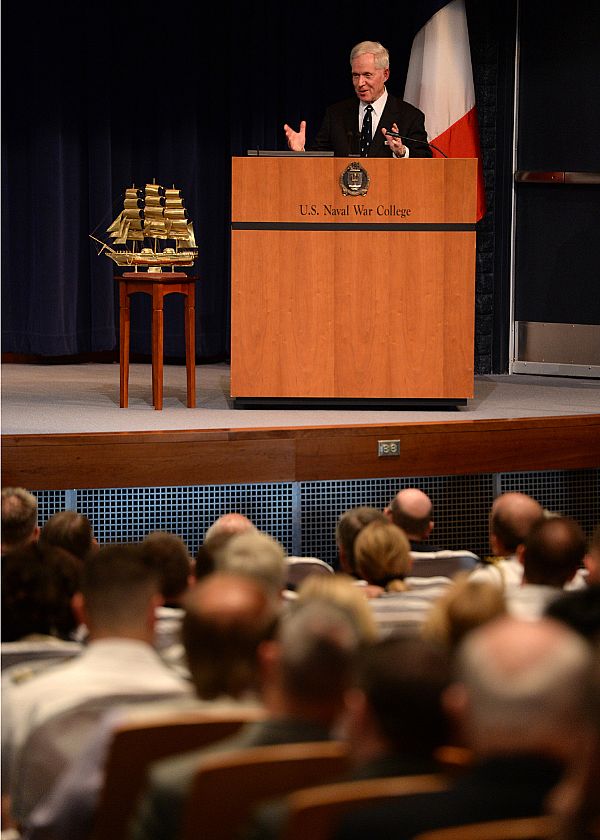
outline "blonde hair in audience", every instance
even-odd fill
[[[468,632],[494,618],[506,614],[506,604],[503,590],[489,582],[470,579],[468,571],[454,577],[452,586],[434,603],[421,629],[422,636],[427,639],[447,646],[454,649]]]
[[[378,630],[368,603],[360,587],[356,586],[351,577],[342,573],[337,573],[333,575],[311,575],[302,582],[298,589],[296,603],[300,603],[317,600],[330,602],[352,616],[358,629],[362,642],[369,643],[376,641],[378,637]]]
[[[374,521],[363,528],[356,538],[355,549],[356,567],[359,574],[370,583],[381,586],[387,591],[403,591],[408,588],[403,579],[410,571],[412,564],[409,541],[402,529],[388,521],[384,522]]]

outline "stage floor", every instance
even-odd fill
[[[156,412],[151,405],[151,368],[149,364],[131,364],[128,409],[119,408],[119,364],[34,365],[30,364],[3,364],[2,369],[1,396],[2,434],[7,435],[29,435],[239,429],[279,429],[315,427],[445,423],[472,421],[562,417],[600,414],[600,381],[525,375],[501,376],[480,376],[475,378],[475,397],[464,406],[451,410],[421,409],[372,410],[308,409],[236,409],[229,394],[230,368],[227,364],[197,365],[197,409],[186,408],[186,374],[184,365],[166,365],[164,371],[164,409]]]
[[[516,376],[482,376],[475,379],[475,397],[466,406],[449,410],[235,409],[229,394],[230,371],[228,365],[200,365],[197,369],[197,409],[186,408],[185,366],[167,366],[164,372],[164,409],[156,412],[151,405],[151,365],[131,365],[129,409],[119,409],[119,365],[113,364],[46,365],[6,364],[2,369],[2,477],[4,486],[19,485],[34,489],[57,489],[173,486],[300,481],[509,472],[514,471],[580,470],[600,467],[600,384],[593,380]],[[381,443],[397,440],[394,457],[382,457]]]

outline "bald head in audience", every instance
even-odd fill
[[[424,541],[430,536],[434,525],[432,517],[432,503],[430,498],[422,491],[416,488],[405,488],[396,494],[386,511],[392,522],[403,530],[409,539],[417,541]]]
[[[489,527],[490,547],[493,555],[497,556],[514,555],[518,546],[523,543],[533,525],[540,521],[544,515],[543,507],[532,497],[518,492],[508,492],[497,497],[493,502],[490,514]]]
[[[195,574],[198,579],[214,571],[216,567],[216,558],[232,537],[242,533],[256,531],[254,524],[245,515],[235,512],[230,512],[219,517],[206,531],[202,544],[198,549],[195,559]]]
[[[504,616],[472,632],[459,648],[457,660],[458,682],[450,692],[449,703],[461,723],[469,745],[477,755],[485,757],[504,754],[539,754],[565,762],[573,758],[588,734],[586,709],[591,679],[591,651],[585,640],[565,626],[554,620],[543,618],[534,622]]]

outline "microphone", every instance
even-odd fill
[[[398,132],[395,132],[390,130],[386,130],[386,135],[403,140],[403,142],[406,140],[417,143],[420,143],[434,149],[440,153],[444,158],[448,158],[448,155],[444,153],[441,149],[432,143],[416,138],[408,136],[406,137],[401,136]]]

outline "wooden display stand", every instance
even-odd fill
[[[476,159],[360,159],[262,156],[232,159],[232,255],[231,394],[237,405],[295,404],[334,405],[458,405],[473,397]],[[367,195],[343,195],[339,179],[349,165],[360,163],[370,179]]]
[[[128,408],[129,353],[130,347],[130,295],[140,291],[152,297],[152,402],[155,410],[163,410],[163,339],[164,297],[170,294],[177,293],[184,295],[187,407],[194,408],[196,404],[195,379],[195,289],[196,277],[191,277],[182,272],[126,272],[113,278],[119,285],[120,311],[120,408]]]

